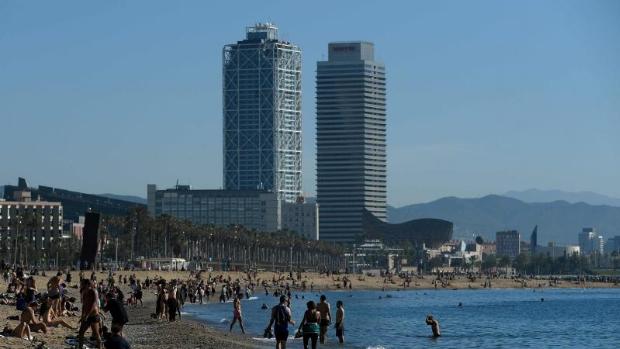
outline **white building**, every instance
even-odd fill
[[[14,201],[0,200],[0,250],[7,259],[16,247],[16,238],[20,238],[30,240],[30,246],[42,250],[48,250],[54,240],[62,237],[63,229],[63,208],[60,202],[52,202],[37,200],[32,200],[31,191],[20,191],[14,193]]]
[[[187,220],[197,225],[211,225],[224,227],[231,225],[239,225],[262,232],[273,232],[285,229],[292,231],[313,240],[318,239],[318,208],[316,203],[306,203],[302,200],[292,203],[286,202],[278,197],[274,192],[259,190],[195,190],[186,185],[178,185],[173,189],[158,190],[156,185],[150,183],[147,187],[147,201],[149,214],[155,217],[165,214],[181,219]]]

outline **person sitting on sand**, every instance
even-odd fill
[[[93,287],[92,282],[88,279],[82,279],[80,285],[80,289],[82,301],[82,312],[80,322],[81,324],[78,333],[78,349],[83,349],[84,336],[85,332],[90,328],[97,344],[97,348],[101,349],[102,346],[100,330],[101,324],[101,318],[99,312],[99,304],[97,292]]]
[[[116,325],[112,325],[111,331],[112,335],[105,341],[104,345],[105,349],[130,349],[131,347],[127,341],[122,335],[122,328]]]
[[[439,323],[436,319],[434,319],[432,315],[428,315],[426,319],[426,324],[432,327],[433,337],[437,337],[441,336],[440,330]]]
[[[31,331],[36,332],[40,331],[47,334],[47,328],[46,324],[38,320],[35,315],[35,311],[38,305],[36,301],[30,303],[28,307],[21,313],[20,318],[20,322],[25,323],[29,326]]]
[[[14,329],[13,329],[8,325],[4,328],[1,334],[7,337],[11,336],[27,340],[33,340],[29,326],[25,323],[24,322],[20,322],[20,324]]]
[[[230,327],[229,332],[231,332],[234,324],[238,321],[241,329],[242,333],[246,334],[245,333],[243,325],[241,309],[241,303],[239,299],[240,298],[235,297],[233,301],[233,320],[231,323]]]
[[[288,301],[286,296],[282,295],[280,298],[280,303],[272,308],[271,317],[270,321],[265,331],[271,331],[271,326],[275,323],[274,329],[276,340],[276,349],[286,349],[286,346],[289,333],[288,328],[288,324],[294,325],[295,323],[291,318],[291,311],[288,305]]]
[[[41,315],[43,323],[50,327],[56,327],[61,324],[63,327],[75,330],[76,328],[72,326],[62,319],[56,318],[56,314],[52,306],[52,300],[48,298],[46,306],[44,311],[43,306],[41,307],[42,313]]]

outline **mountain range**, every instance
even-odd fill
[[[583,227],[594,227],[606,238],[613,236],[620,235],[620,207],[600,205],[590,205],[582,202],[572,203],[565,201],[558,201],[543,203],[528,203],[512,198],[495,195],[489,195],[484,197],[468,199],[448,197],[426,203],[409,205],[398,208],[388,207],[388,218],[391,223],[399,223],[413,219],[424,218],[439,218],[454,222],[454,238],[470,238],[474,235],[480,235],[489,240],[494,240],[496,231],[507,230],[517,230],[521,233],[522,239],[527,241],[534,227],[538,224],[538,243],[545,246],[548,241],[553,241],[560,244],[577,244],[578,234]]]
[[[583,202],[592,205],[604,205],[620,207],[620,198],[617,198],[601,194],[587,191],[574,192],[570,192],[559,190],[550,190],[528,189],[530,190],[518,191],[512,191],[506,192],[503,196],[514,198],[528,203],[551,202],[561,200],[573,203]]]

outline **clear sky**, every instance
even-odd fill
[[[146,196],[146,183],[169,187],[178,180],[198,188],[219,188],[222,184],[221,50],[224,45],[244,38],[245,27],[259,21],[273,21],[280,29],[281,37],[299,45],[303,51],[303,83],[304,191],[313,196],[315,189],[315,61],[325,59],[328,41],[365,40],[375,42],[377,58],[386,64],[388,84],[388,203],[396,205],[428,201],[449,195],[467,197],[531,188],[595,191],[620,198],[620,1],[305,1],[61,1],[22,1],[0,0],[0,184],[16,183],[18,176],[28,177],[29,182],[94,193],[108,192]]]

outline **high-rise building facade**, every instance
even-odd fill
[[[496,247],[498,256],[506,256],[512,259],[516,258],[521,252],[520,245],[520,233],[517,231],[511,230],[513,231],[502,231],[496,233]]]
[[[275,192],[281,200],[294,203],[302,192],[301,157],[301,49],[294,44],[278,39],[278,29],[269,23],[248,27],[246,31],[246,39],[223,47],[223,113],[224,165],[223,174],[225,190],[265,190]]]
[[[578,237],[579,241],[579,246],[582,254],[587,255],[594,254],[598,254],[602,255],[604,252],[604,241],[603,236],[597,234],[596,230],[593,228],[587,227],[589,228],[583,228],[581,232]]]
[[[317,201],[320,207],[320,235],[322,239],[340,242],[353,242],[364,235],[363,216],[366,210],[382,221],[386,221],[386,90],[384,65],[374,59],[374,44],[367,42],[341,42],[328,44],[328,60],[317,62]]]

